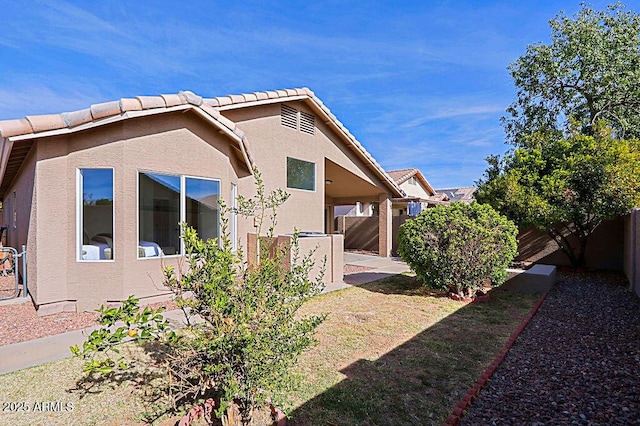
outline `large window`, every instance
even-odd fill
[[[115,258],[113,239],[114,220],[113,185],[113,169],[85,168],[78,170],[78,183],[79,195],[78,210],[79,260],[94,261],[100,261],[111,260]]]
[[[185,222],[196,230],[201,239],[217,239],[219,235],[219,210],[218,206],[219,188],[219,182],[214,180],[155,173],[139,172],[139,238],[138,257],[154,257],[164,255],[178,255],[183,252],[182,243],[180,237],[180,222]]]
[[[139,173],[139,246],[138,251],[139,257],[146,257],[159,256],[163,254],[172,255],[181,253],[180,232],[179,224],[180,220],[180,194],[181,180],[180,176],[152,173]]]
[[[311,190],[311,191],[315,190],[315,163],[309,162],[293,158],[287,157],[287,188],[296,189]]]
[[[204,240],[215,239],[219,238],[219,206],[218,202],[219,192],[219,182],[215,181],[195,178],[185,178],[186,194],[186,223],[197,231],[200,238]]]

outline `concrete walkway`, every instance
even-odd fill
[[[55,335],[0,347],[0,374],[11,372],[53,361],[66,358],[71,356],[69,347],[75,345],[81,346],[91,332],[98,327],[93,327],[82,330],[77,330]],[[344,264],[368,267],[373,269],[344,276],[344,282],[338,282],[327,285],[323,293],[334,291],[374,281],[401,273],[409,270],[406,264],[396,258],[382,258],[377,256],[349,253],[344,253]],[[183,313],[179,310],[165,312],[164,316],[168,319],[172,327],[178,328],[183,325]]]
[[[325,288],[324,292],[328,292],[359,285],[375,281],[405,272],[407,272],[411,269],[399,258],[386,258],[377,256],[344,252],[344,264],[367,267],[373,269],[365,271],[353,273],[345,276],[343,282],[332,283]]]

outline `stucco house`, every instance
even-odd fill
[[[393,198],[392,209],[392,216],[403,216],[408,214],[411,207],[412,213],[418,214],[421,210],[435,205],[446,204],[449,200],[446,194],[434,190],[430,184],[419,169],[415,168],[389,171],[388,174],[398,186],[405,194],[402,198]],[[377,203],[364,202],[358,201],[354,205],[336,206],[334,210],[336,217],[340,216],[359,217],[368,217],[377,215]]]
[[[405,169],[389,171],[388,173],[397,185],[405,192],[405,196],[401,199],[395,201],[392,210],[393,216],[397,216],[408,215],[410,208],[414,207],[416,211],[412,211],[413,215],[419,214],[420,211],[434,205],[446,204],[450,200],[445,194],[435,191],[420,170],[416,168]]]
[[[334,206],[360,201],[377,203],[379,228],[378,248],[381,255],[388,256],[391,250],[392,202],[406,194],[311,90],[304,88],[205,98],[190,92],[156,96],[141,96],[93,105],[85,110],[0,121],[0,196],[3,202],[3,224],[8,227],[6,242],[11,247],[27,247],[27,274],[30,293],[40,313],[92,309],[102,303],[120,301],[133,293],[147,303],[168,295],[162,284],[162,266],[179,265],[184,250],[179,235],[178,222],[185,221],[196,228],[202,237],[215,239],[220,235],[218,198],[233,204],[238,193],[250,196],[256,192],[251,172],[253,167],[260,169],[267,189],[284,188],[292,195],[279,212],[276,235],[289,236],[295,227],[316,236],[303,239],[306,247],[319,247],[318,255],[329,258],[326,280],[342,280],[342,236],[333,234]],[[245,245],[248,235],[255,231],[253,221],[229,216],[231,239]]]

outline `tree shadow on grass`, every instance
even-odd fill
[[[388,295],[393,294],[411,296],[434,297],[448,297],[446,292],[431,289],[423,285],[414,275],[408,274],[389,274],[376,280],[356,285],[358,287],[369,291]]]
[[[510,335],[528,313],[538,297],[534,295],[526,296],[495,288],[491,293],[491,301],[484,303],[466,305],[392,350],[376,359],[360,359],[344,367],[335,366],[345,377],[342,381],[306,402],[291,413],[289,425],[419,425],[442,424],[452,409],[500,351]],[[365,289],[386,294],[412,294],[419,291],[409,280],[399,278],[390,283],[382,282],[366,284]]]
[[[174,412],[166,399],[167,395],[166,382],[167,374],[162,365],[166,358],[166,346],[158,342],[151,341],[139,344],[132,342],[124,343],[119,349],[126,354],[126,358],[130,364],[129,368],[125,370],[115,370],[112,374],[83,376],[76,381],[74,388],[67,389],[67,393],[77,393],[80,400],[91,395],[109,391],[115,388],[125,385],[133,386],[146,408],[141,417],[147,422],[153,422],[166,415]]]

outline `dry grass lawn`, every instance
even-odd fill
[[[397,276],[359,287],[355,287],[316,297],[303,308],[308,313],[328,312],[331,316],[318,330],[319,345],[302,357],[299,369],[302,382],[300,388],[291,394],[292,404],[290,425],[417,425],[442,424],[452,408],[500,350],[509,336],[534,305],[538,297],[521,295],[498,289],[493,290],[490,302],[479,304],[467,304],[454,301],[422,288],[412,276]],[[23,412],[0,412],[0,424],[24,425],[81,424],[114,425],[141,424],[144,412],[150,410],[149,399],[135,385],[135,380],[125,380],[121,386],[103,386],[88,395],[73,389],[81,375],[81,362],[72,358],[0,376],[0,402],[26,402],[33,408],[35,403],[49,401],[73,404],[73,411]],[[160,419],[157,424],[172,424],[170,420]]]

